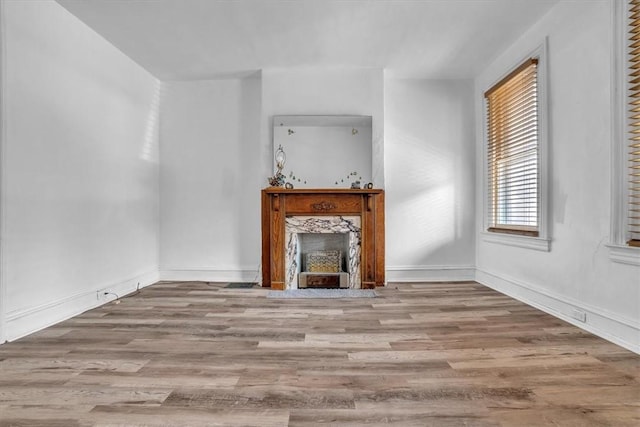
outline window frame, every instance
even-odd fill
[[[513,63],[511,67],[499,76],[490,84],[481,91],[482,103],[483,133],[482,137],[483,181],[483,228],[480,234],[482,240],[486,242],[507,245],[542,251],[550,251],[549,203],[548,154],[548,135],[547,126],[548,120],[547,83],[547,42],[546,38],[536,48]],[[491,224],[488,207],[492,200],[488,177],[489,172],[488,163],[488,124],[487,101],[483,94],[492,88],[524,63],[532,57],[538,61],[537,69],[538,125],[538,192],[537,196],[538,210],[538,235],[516,234],[499,231],[489,231]]]
[[[611,76],[612,131],[611,138],[611,217],[609,249],[610,259],[615,262],[636,265],[640,265],[640,248],[627,245],[628,233],[628,222],[629,196],[626,179],[628,168],[627,140],[628,136],[628,126],[627,109],[628,105],[627,92],[628,88],[627,75],[628,62],[627,57],[627,14],[628,0],[612,0],[611,5],[611,18],[613,33],[612,37]]]

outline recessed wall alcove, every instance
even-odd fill
[[[373,163],[372,116],[336,115],[295,115],[291,116],[273,116],[273,141],[274,153],[280,146],[287,157],[282,172],[287,180],[297,188],[349,188],[352,182],[360,182],[360,186],[373,181]]]

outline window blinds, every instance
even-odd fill
[[[517,68],[485,93],[487,113],[487,129],[488,203],[489,231],[538,236],[538,120],[537,59],[531,58]]]
[[[631,0],[629,4],[628,75],[628,98],[629,162],[629,196],[628,229],[630,237],[628,244],[632,246],[640,246],[640,0]]]

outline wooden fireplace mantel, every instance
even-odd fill
[[[380,189],[286,189],[278,187],[271,187],[262,190],[261,198],[262,216],[262,286],[274,289],[285,289],[285,217],[290,216],[333,216],[338,215],[359,216],[361,220],[361,288],[374,288],[385,284],[385,258],[384,191]]]

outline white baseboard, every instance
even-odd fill
[[[480,283],[554,316],[636,353],[640,354],[640,322],[635,319],[629,319],[608,311],[539,288],[533,285],[524,283],[511,278],[500,276],[482,270],[477,268],[475,280]],[[585,314],[585,322],[575,319],[572,315],[577,310]]]
[[[197,270],[169,269],[161,270],[159,274],[160,280],[167,281],[196,281],[219,282],[260,282],[261,278],[258,270],[249,268],[244,269],[207,269]]]
[[[451,266],[387,266],[386,271],[386,282],[429,282],[452,281],[467,281],[475,279],[475,268],[472,266],[458,266],[455,265]]]
[[[131,278],[111,283],[103,283],[98,286],[92,286],[91,290],[79,293],[42,305],[14,311],[7,314],[6,323],[7,340],[12,341],[63,321],[116,299],[116,295],[122,297],[137,290],[155,283],[159,280],[157,270],[141,274]]]

